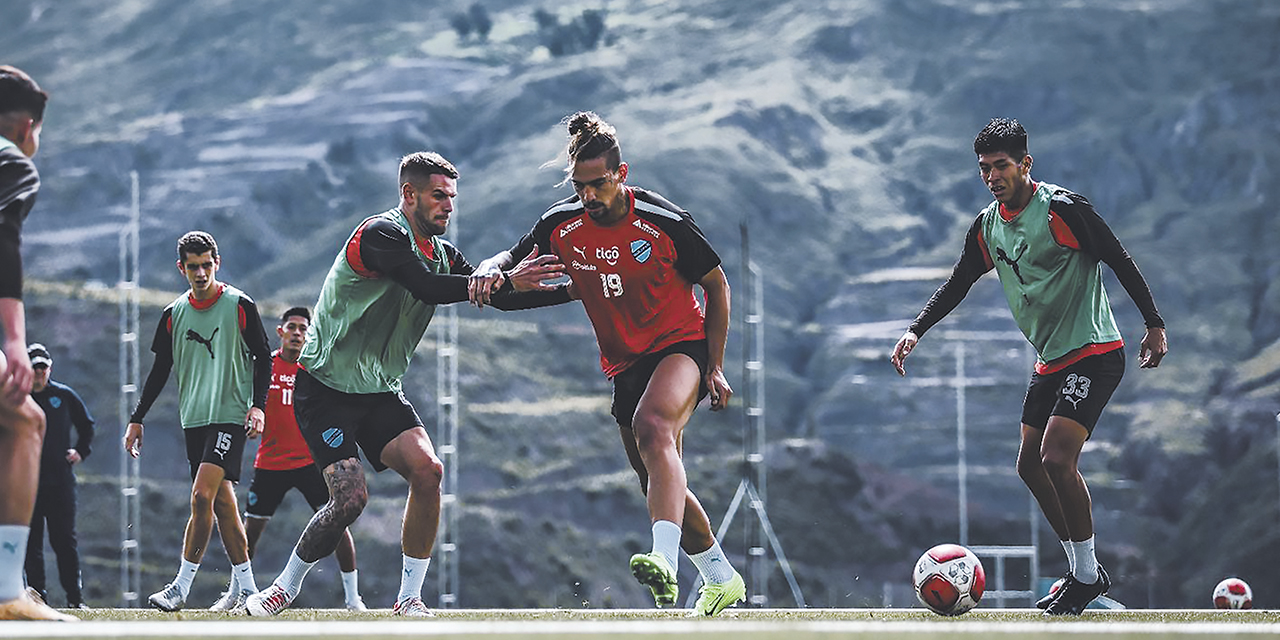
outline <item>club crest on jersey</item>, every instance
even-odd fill
[[[61,398],[55,396],[51,397],[49,401],[50,405],[53,409],[57,409],[61,407],[62,403]]]
[[[639,239],[631,242],[630,247],[631,253],[636,262],[641,263],[645,263],[650,257],[652,253],[652,245],[649,240]]]
[[[559,237],[563,238],[570,233],[582,226],[583,222],[583,218],[578,218],[566,225],[560,230]]]
[[[656,229],[638,218],[632,223],[635,227],[650,235],[656,239],[661,237],[660,232]]]

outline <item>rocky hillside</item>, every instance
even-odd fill
[[[336,247],[361,217],[395,204],[395,159],[415,149],[438,149],[461,167],[458,243],[475,260],[507,247],[561,191],[556,169],[538,169],[562,144],[556,121],[576,109],[595,109],[620,128],[633,182],[657,190],[693,212],[724,258],[732,282],[741,282],[739,225],[750,229],[753,258],[764,271],[771,517],[812,606],[879,605],[923,547],[955,536],[956,345],[964,344],[971,541],[1024,544],[1030,537],[1027,496],[1012,471],[1018,407],[1029,364],[994,282],[980,282],[959,310],[923,342],[900,381],[885,361],[893,341],[948,271],[973,214],[989,200],[974,168],[971,137],[993,115],[1018,117],[1030,130],[1036,177],[1086,193],[1137,259],[1168,322],[1173,353],[1157,371],[1130,370],[1084,459],[1097,507],[1100,553],[1118,578],[1115,596],[1133,606],[1201,606],[1222,574],[1239,573],[1253,584],[1259,607],[1280,604],[1280,580],[1254,569],[1278,539],[1273,421],[1280,384],[1280,263],[1274,258],[1280,227],[1270,223],[1280,159],[1280,7],[1264,1],[897,2],[589,2],[551,7],[511,0],[476,3],[491,22],[487,31],[457,29],[463,8],[426,10],[410,19],[391,2],[131,2],[18,0],[0,58],[28,69],[53,93],[39,162],[47,184],[26,230],[33,335],[61,352],[55,374],[86,392],[103,426],[103,445],[83,470],[108,497],[115,468],[115,306],[94,301],[116,278],[116,236],[129,208],[129,172],[140,175],[144,283],[161,302],[182,288],[172,266],[176,236],[193,227],[213,231],[224,249],[224,278],[251,292],[269,311],[312,302]],[[599,377],[589,328],[580,310],[502,315],[463,309],[463,601],[466,606],[644,606],[644,596],[625,575],[621,559],[644,543],[645,515],[608,418],[608,384]],[[741,412],[697,415],[687,436],[691,475],[713,514],[722,514],[739,478]],[[177,440],[153,439],[145,465],[164,524],[147,528],[148,583],[163,584],[176,561],[183,471]],[[388,600],[395,578],[374,568],[394,564],[398,482],[381,477],[377,501],[356,531],[370,592]],[[433,421],[433,346],[428,336],[408,387],[425,420]],[[1110,294],[1133,358],[1142,322],[1114,279]],[[112,601],[114,541],[96,543],[97,599]],[[258,576],[273,575],[302,519],[273,523],[282,549],[264,549]],[[1039,524],[1046,575],[1063,568],[1051,535]],[[770,582],[775,604],[791,599],[780,577]],[[742,366],[736,326],[728,366]],[[221,586],[201,578],[211,602]]]

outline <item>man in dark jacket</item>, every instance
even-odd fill
[[[31,394],[46,415],[46,429],[42,452],[38,490],[26,553],[25,570],[29,586],[39,592],[44,601],[49,601],[46,585],[44,557],[44,531],[47,524],[50,545],[56,556],[59,578],[66,595],[68,608],[79,609],[88,608],[83,600],[76,531],[76,479],[72,468],[89,456],[94,433],[94,420],[79,395],[70,387],[51,379],[52,357],[44,345],[35,342],[27,348],[34,374]],[[71,439],[73,429],[76,434],[74,446]]]

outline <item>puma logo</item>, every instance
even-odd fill
[[[1010,259],[1002,247],[997,247],[997,258],[1001,261],[1009,265],[1021,284],[1026,284],[1021,275],[1019,267],[1017,263],[1026,252],[1028,245],[1023,245],[1016,257]]]
[[[17,544],[12,542],[3,542],[3,548],[10,553],[16,555],[17,551]]]
[[[193,341],[205,346],[212,360],[215,356],[212,347],[212,341],[220,329],[216,327],[207,340],[192,329],[187,329],[185,337],[187,341]]]
[[[573,251],[579,254],[584,261],[586,260],[586,255],[584,250],[576,246],[572,246]]]

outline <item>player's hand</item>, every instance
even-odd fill
[[[0,372],[0,403],[10,407],[17,407],[24,403],[31,391],[34,376],[25,345],[6,344],[7,370]]]
[[[265,415],[262,409],[255,406],[250,408],[246,416],[245,423],[246,436],[250,439],[254,439],[263,433],[265,426]]]
[[[67,450],[66,461],[72,465],[77,464],[81,462],[83,458],[76,449],[72,448]]]
[[[1168,351],[1168,345],[1164,328],[1148,328],[1141,342],[1139,358],[1140,368],[1154,368],[1158,366]]]
[[[143,439],[143,425],[140,423],[128,423],[123,441],[124,448],[132,458],[139,458]]]
[[[709,391],[709,395],[711,402],[711,411],[718,411],[727,408],[729,401],[733,394],[733,391],[727,380],[721,368],[717,367],[709,371],[705,379],[705,383]]]
[[[497,291],[505,282],[506,277],[499,265],[498,255],[493,258],[482,261],[473,273],[469,276],[468,289],[470,303],[477,308],[482,308],[489,304],[493,293]]]
[[[568,275],[564,265],[557,256],[551,254],[539,255],[539,248],[535,243],[532,251],[511,270],[508,277],[516,291],[550,290],[555,287],[548,282]]]
[[[906,358],[914,348],[918,342],[918,336],[912,332],[908,331],[899,339],[894,348],[891,358],[891,362],[901,377],[906,375],[904,364]]]

